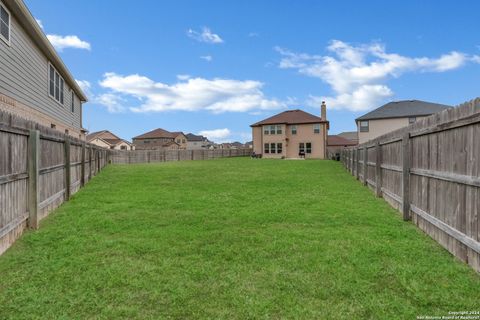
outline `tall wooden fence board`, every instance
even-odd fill
[[[375,190],[378,182],[380,190],[379,195],[403,214],[405,220],[411,219],[421,229],[457,257],[466,262],[476,270],[480,272],[480,227],[479,223],[480,191],[480,97],[461,105],[420,120],[409,126],[387,134],[366,143],[342,152],[341,159],[346,169],[354,175],[361,157],[355,157],[356,151],[367,148],[368,185]]]
[[[5,112],[0,112],[0,254],[4,252],[22,233],[29,224],[33,228],[38,226],[38,221],[44,218],[54,209],[67,200],[67,195],[77,192],[81,185],[81,171],[85,171],[85,182],[90,180],[89,156],[87,153],[84,163],[81,156],[83,141],[68,136],[57,131],[17,117]],[[108,151],[93,145],[87,145],[87,151],[89,147],[100,156],[100,167],[96,166],[96,172],[107,164],[106,160]],[[33,149],[38,160],[38,165],[32,177],[30,173],[29,161],[34,161],[32,151]],[[29,140],[34,137],[38,137],[38,148],[29,149]],[[32,214],[35,218],[35,224],[32,220]],[[64,157],[69,151],[69,158]],[[66,178],[69,171],[70,180]],[[30,189],[37,191],[30,193]],[[32,203],[30,199],[37,200]]]

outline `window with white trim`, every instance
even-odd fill
[[[305,142],[306,148],[306,152],[307,154],[311,154],[312,152],[312,144],[308,142],[306,144]]]
[[[296,135],[297,133],[297,125],[292,125],[291,128],[291,133],[292,135]]]
[[[276,133],[276,126],[275,125],[271,125],[270,128],[270,134],[273,135]]]
[[[282,126],[281,125],[277,125],[276,128],[276,134],[282,134]]]
[[[264,135],[268,135],[269,133],[269,126],[264,126]]]
[[[53,66],[52,64],[49,64],[49,95],[58,102],[63,105],[64,103],[64,80]]]
[[[369,132],[369,121],[360,121],[360,132]]]
[[[269,145],[270,147],[269,143],[265,143],[264,146],[264,153],[268,154],[269,152]]]
[[[73,89],[71,92],[71,112],[74,113],[75,111],[75,95]]]
[[[270,146],[270,152],[273,154],[277,153],[276,152],[276,143],[271,143]]]
[[[10,13],[2,3],[0,3],[0,38],[6,42],[8,44],[10,44],[10,38],[11,22]]]
[[[277,143],[277,153],[280,154],[281,154],[283,150],[282,151],[283,147],[282,149],[282,143]]]
[[[320,132],[320,124],[314,124],[313,127],[314,134],[319,134]]]

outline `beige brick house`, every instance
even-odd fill
[[[163,129],[159,128],[135,137],[132,139],[135,149],[140,150],[150,149],[165,150],[178,149],[185,150],[187,147],[187,139],[186,135],[181,132],[170,132]]]
[[[409,125],[422,118],[444,110],[452,107],[451,106],[423,101],[417,100],[405,100],[403,101],[393,101],[386,104],[356,119],[358,138],[360,144],[368,141],[387,133]]]
[[[304,158],[324,159],[327,157],[326,150],[326,146],[329,124],[326,118],[326,106],[323,102],[322,107],[322,116],[319,117],[301,110],[291,110],[285,111],[251,125],[252,129],[253,145],[253,150],[257,155],[261,155],[265,158]]]
[[[84,140],[86,131],[82,128],[82,104],[87,101],[87,98],[22,0],[0,0],[1,25],[0,42],[0,110],[5,111],[74,136]]]
[[[133,145],[129,142],[119,137],[107,130],[102,131],[94,132],[90,134],[86,137],[87,142],[106,148],[114,150],[134,150]]]

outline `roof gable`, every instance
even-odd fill
[[[302,124],[315,123],[328,122],[319,117],[314,115],[298,109],[294,110],[289,110],[285,111],[263,120],[253,124],[250,126],[252,127],[270,124]]]
[[[132,139],[140,139],[159,138],[168,138],[173,139],[177,136],[173,133],[168,131],[161,128],[156,128],[158,129],[153,130],[135,137]]]
[[[405,100],[401,101],[393,101],[386,104],[356,119],[356,121],[363,120],[383,119],[394,118],[399,118],[419,116],[427,116],[444,110],[453,107],[446,105],[440,104],[417,100]]]

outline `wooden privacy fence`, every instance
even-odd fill
[[[27,226],[34,229],[38,228],[39,221],[45,217],[62,203],[66,201],[107,164],[108,151],[48,128],[40,126],[36,123],[18,118],[7,113],[0,112],[0,254],[4,252],[22,233]]]
[[[358,179],[375,191],[376,195],[383,198],[402,213],[404,220],[412,220],[421,229],[457,257],[466,262],[476,270],[480,272],[480,225],[479,221],[480,199],[480,97],[459,106],[419,120],[414,124],[382,136],[359,146],[342,151],[341,159],[345,167]]]
[[[191,160],[204,160],[229,157],[249,156],[252,152],[251,149],[217,149],[215,150],[137,150],[131,151],[111,150],[110,161],[114,164],[144,163]]]

